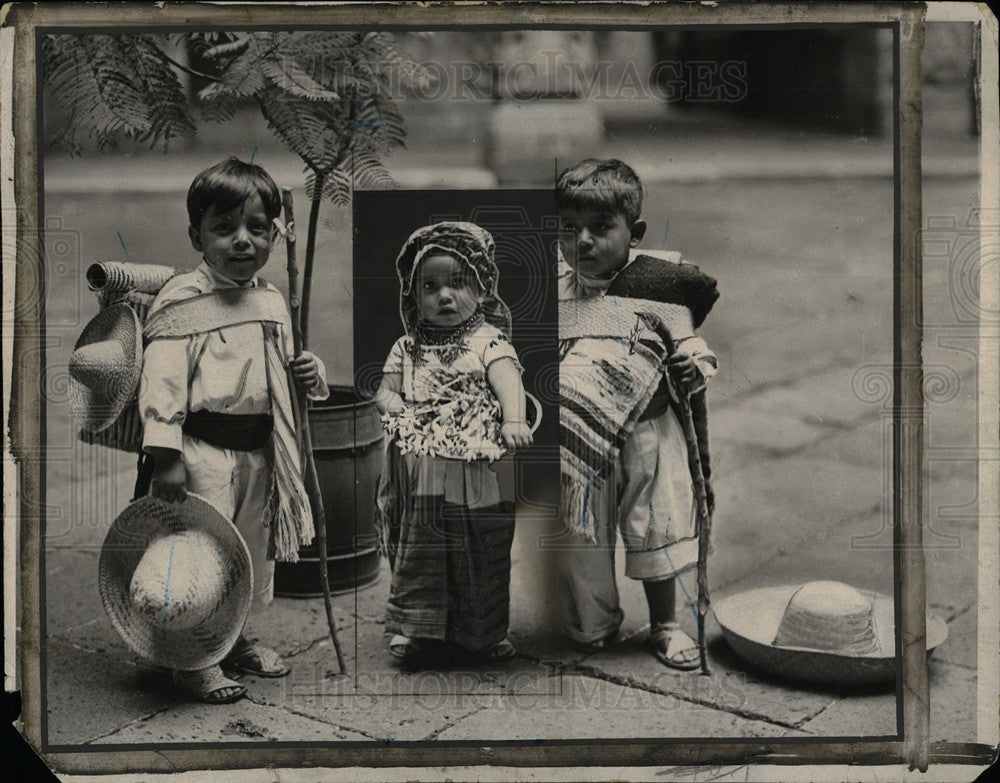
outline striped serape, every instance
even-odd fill
[[[561,511],[564,522],[570,530],[583,534],[592,540],[596,538],[595,513],[614,515],[617,504],[614,476],[620,450],[662,379],[662,355],[646,345],[638,342],[634,353],[629,354],[627,340],[608,336],[579,338],[571,341],[560,363],[560,402]],[[597,502],[606,503],[608,507],[597,509]]]

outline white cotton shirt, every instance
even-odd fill
[[[181,338],[158,338],[145,346],[139,392],[139,407],[144,427],[143,448],[160,447],[183,451],[182,425],[188,412],[203,410],[228,414],[261,414],[269,412],[271,407],[268,387],[263,329],[277,330],[282,361],[286,364],[294,352],[290,318],[285,310],[281,324],[244,323]],[[218,290],[242,285],[219,274],[203,261],[194,271],[173,277],[163,287],[150,308],[150,315],[170,303]],[[322,400],[329,395],[325,365],[317,358],[320,380],[308,393],[309,399]],[[255,275],[245,286],[275,288]]]

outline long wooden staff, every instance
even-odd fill
[[[303,472],[313,518],[320,565],[320,581],[323,593],[327,620],[340,671],[346,674],[346,666],[337,635],[333,613],[331,594],[328,579],[328,567],[325,512],[313,452],[306,391],[293,383],[297,413],[296,424],[302,449]],[[282,200],[285,222],[284,226],[279,225],[279,231],[284,235],[287,253],[287,271],[289,282],[289,299],[295,356],[299,356],[306,347],[303,343],[301,311],[301,302],[299,296],[293,205],[291,188],[282,188]]]
[[[686,394],[678,390],[680,421],[687,446],[688,460],[696,502],[698,546],[697,575],[698,596],[697,609],[698,643],[702,675],[710,673],[707,656],[705,633],[705,621],[710,602],[707,579],[707,560],[711,522],[708,504],[707,487],[702,468],[700,450],[689,400]],[[651,313],[637,312],[637,316],[662,339],[667,352],[664,359],[669,359],[675,351],[671,334],[660,318]]]

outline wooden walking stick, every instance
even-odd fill
[[[336,631],[328,575],[325,512],[313,453],[306,392],[293,383],[293,400],[296,411],[296,425],[302,450],[301,454],[305,487],[309,498],[313,518],[320,565],[320,579],[325,605],[326,616],[339,667],[340,673],[346,673],[346,666]],[[289,282],[289,299],[295,357],[299,356],[305,349],[302,330],[301,303],[299,296],[293,205],[291,188],[282,188],[282,201],[285,223],[275,220],[276,226],[285,239],[287,255],[287,271]]]
[[[696,429],[688,396],[678,389],[679,416],[687,447],[689,469],[691,474],[696,504],[697,515],[696,520],[698,543],[697,578],[698,592],[697,611],[698,643],[702,675],[710,673],[707,656],[705,633],[705,621],[710,602],[707,579],[707,560],[711,522],[708,500],[707,485],[703,471]],[[663,342],[666,349],[665,360],[669,359],[676,350],[669,330],[657,315],[646,312],[635,313],[646,327],[655,332]]]

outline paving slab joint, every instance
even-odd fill
[[[282,653],[282,658],[293,658],[309,652],[330,638],[329,632],[320,637],[314,639],[305,646],[286,653]],[[339,627],[337,631],[341,630]]]
[[[471,711],[455,719],[436,729],[422,739],[421,741],[430,741],[435,740],[445,731],[457,725],[468,718],[483,711],[485,708],[473,708]]]
[[[382,742],[384,738],[376,736],[358,727],[346,726],[326,719],[319,715],[295,709],[286,705],[280,705],[265,699],[256,698],[248,694],[246,700],[264,709],[275,709],[291,715],[324,724],[338,730],[351,733],[360,734],[372,740]]]
[[[125,722],[124,724],[116,727],[111,730],[95,736],[80,744],[95,744],[102,740],[112,736],[132,726],[139,725],[148,721],[155,717],[166,713],[183,702],[179,699],[152,712]]]
[[[811,714],[804,717],[798,721],[793,725],[795,729],[805,731],[810,731],[804,727],[805,725],[818,717],[828,709],[845,700],[845,697],[832,697],[831,701],[830,701]]]
[[[578,665],[574,668],[577,673],[613,684],[670,697],[688,703],[731,714],[744,719],[758,721],[788,729],[798,729],[801,724],[797,724],[779,720],[751,710],[726,708],[706,699],[693,698],[683,694],[655,688],[643,682],[630,677],[625,677],[611,674],[593,666],[583,665]]]
[[[85,648],[73,643],[68,637],[77,632],[94,624],[99,622],[101,618],[93,618],[82,623],[51,633],[47,636],[47,640],[56,639],[61,639],[66,643],[78,649],[82,649],[95,654],[103,654],[99,651]]]

